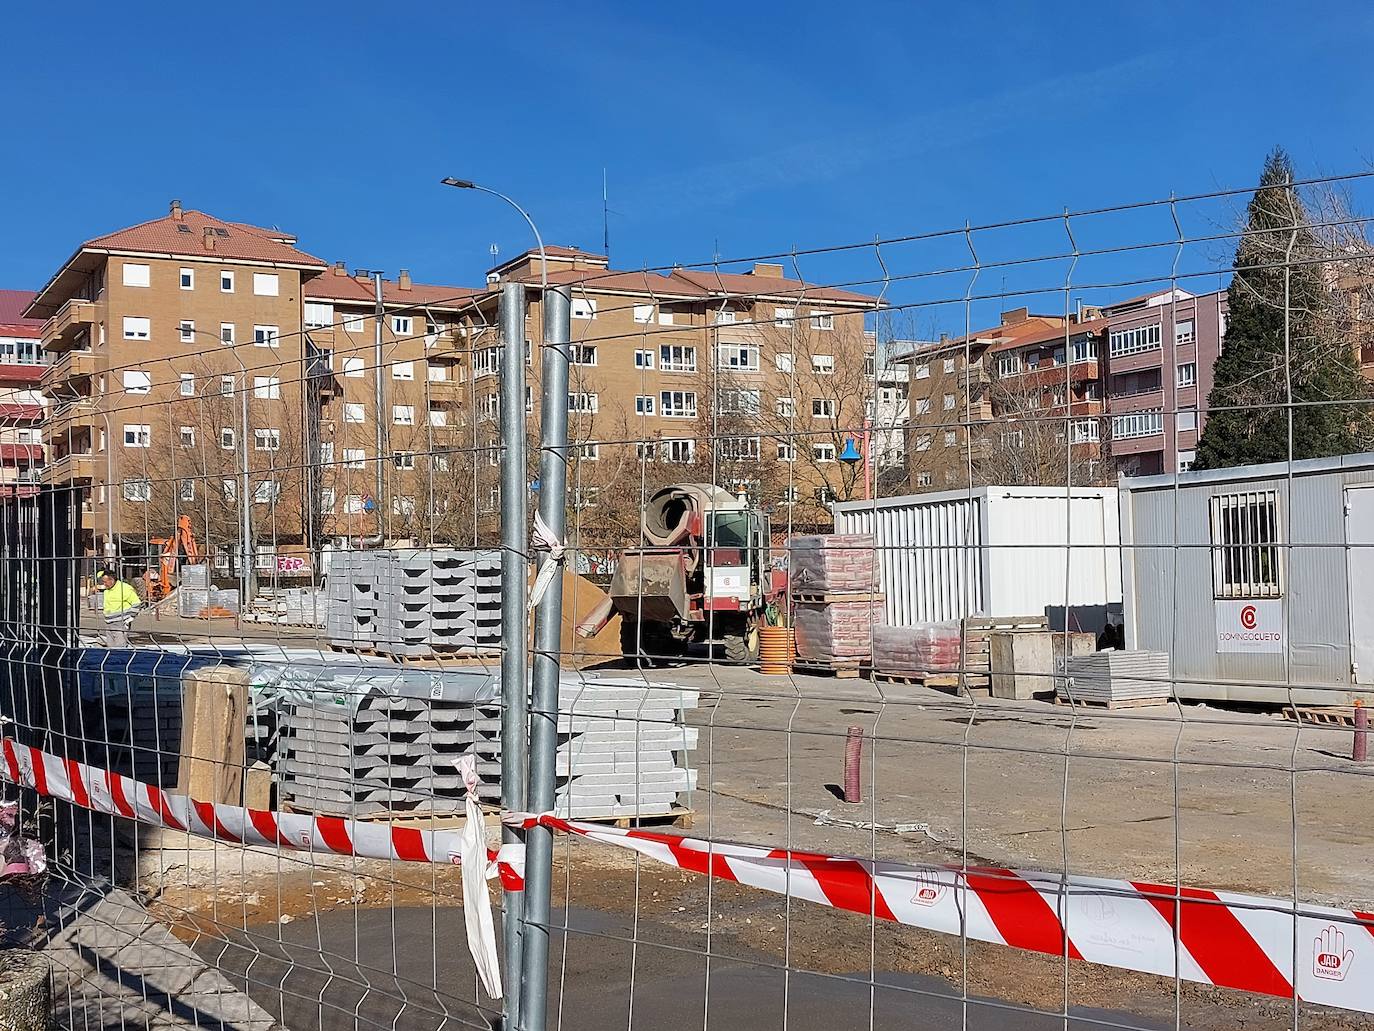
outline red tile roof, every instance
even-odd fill
[[[588,291],[600,290],[666,298],[703,300],[732,297],[744,299],[765,298],[797,302],[831,303],[867,307],[876,307],[877,297],[779,277],[682,269],[678,268],[666,273],[604,269],[550,270],[547,278],[551,284],[579,286]],[[514,278],[527,283],[540,283],[541,276],[536,271]]]
[[[1067,325],[1060,324],[1041,327],[1038,323],[1034,332],[1029,331],[1017,333],[1012,339],[994,344],[992,350],[1001,351],[1040,343],[1044,344],[1061,343],[1066,339],[1085,334],[1095,334],[1103,332],[1109,324],[1109,320],[1104,318]],[[1008,328],[1021,329],[1020,325]]]
[[[22,290],[0,289],[0,335],[37,338],[41,336],[41,332],[44,322],[40,319],[27,318],[22,314],[35,297],[34,291]]]
[[[324,267],[326,262],[276,238],[290,238],[290,234],[223,220],[197,210],[185,210],[180,219],[169,215],[94,238],[84,243],[82,249],[121,250],[204,257],[208,255],[229,259],[271,262],[280,264]],[[213,251],[204,247],[204,232],[207,228],[215,230]]]
[[[675,269],[672,275],[692,283],[710,296],[773,297],[806,301],[831,302],[874,307],[878,300],[875,296],[813,284],[789,278],[702,270]]]
[[[408,305],[453,308],[462,308],[473,298],[483,294],[486,290],[467,287],[413,283],[409,289],[401,289],[395,281],[383,279],[383,302],[388,305]],[[375,288],[371,279],[360,279],[352,275],[330,273],[307,281],[303,289],[305,299],[375,305]]]

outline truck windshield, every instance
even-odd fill
[[[713,537],[709,544],[716,548],[732,548],[747,549],[750,544],[750,522],[748,513],[720,513],[713,517]]]

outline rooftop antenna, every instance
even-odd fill
[[[607,258],[609,263],[610,254],[609,241],[609,221],[607,169],[603,165],[603,253]]]

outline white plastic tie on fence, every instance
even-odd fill
[[[545,562],[538,572],[528,603],[531,611],[535,609],[553,581],[560,574],[565,558],[566,546],[562,539],[552,531],[537,510],[534,519],[533,542],[535,551],[544,551],[548,553],[549,561]]]
[[[459,758],[457,766],[466,788],[465,809],[465,822],[460,838],[460,850],[463,890],[463,906],[468,946],[478,973],[489,998],[500,999],[503,994],[490,898],[487,888],[488,856],[483,817],[478,800],[477,788],[480,782],[476,769],[476,759],[471,753]]]

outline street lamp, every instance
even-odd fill
[[[459,189],[473,190],[491,195],[503,201],[516,210],[530,227],[535,237],[541,260],[541,291],[547,288],[547,256],[541,234],[528,212],[510,197],[497,191],[468,180],[451,177],[444,177],[440,184]]]

